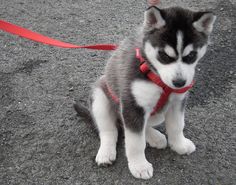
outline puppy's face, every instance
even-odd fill
[[[208,41],[208,37],[212,30],[214,21],[216,17],[211,13],[207,12],[194,12],[179,8],[173,8],[161,10],[155,7],[151,7],[145,12],[144,31],[144,52],[153,69],[159,74],[163,82],[170,87],[175,89],[184,87],[190,85],[194,77],[196,64],[203,56],[205,54]]]

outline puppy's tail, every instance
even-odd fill
[[[89,122],[93,121],[92,116],[88,108],[84,106],[80,103],[76,101],[73,103],[73,106],[78,115],[86,119],[86,121],[90,121]]]

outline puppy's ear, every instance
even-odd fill
[[[151,30],[157,28],[155,29],[159,29],[165,25],[166,23],[161,14],[161,10],[156,7],[153,6],[149,8],[145,11],[144,18],[144,26],[145,30]]]
[[[197,21],[193,22],[193,26],[197,31],[202,32],[208,35],[212,32],[213,28],[213,25],[216,19],[216,16],[212,14],[214,13],[208,12],[199,12],[195,14],[195,18],[196,20]]]

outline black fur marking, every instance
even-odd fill
[[[183,62],[187,64],[191,64],[195,62],[197,58],[197,52],[195,51],[191,51],[187,56],[183,57]]]
[[[158,54],[157,59],[158,57],[158,61],[159,61],[163,64],[168,64],[172,63],[176,61],[176,59],[167,55],[164,51],[159,51]]]
[[[207,41],[207,35],[203,33],[199,32],[194,28],[192,24],[202,16],[202,15],[207,12],[195,12],[177,7],[174,8],[164,9],[161,10],[157,8],[160,12],[163,18],[166,22],[166,25],[159,29],[154,29],[148,32],[145,36],[144,40],[146,41],[150,41],[153,46],[155,47],[162,48],[162,50],[165,46],[167,44],[174,48],[176,53],[178,53],[176,48],[177,46],[177,40],[176,36],[178,31],[181,31],[183,34],[183,44],[184,48],[189,44],[193,44],[193,47],[196,48],[202,47]]]
[[[124,123],[128,129],[129,129],[135,132],[141,132],[143,130],[144,124],[144,119],[145,113],[143,109],[143,108],[140,107],[134,104],[136,104],[133,100],[132,103],[125,103],[122,108],[123,108],[122,114]]]

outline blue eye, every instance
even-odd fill
[[[191,64],[195,62],[197,58],[197,52],[195,51],[191,51],[188,55],[183,57],[183,62],[189,64]]]

